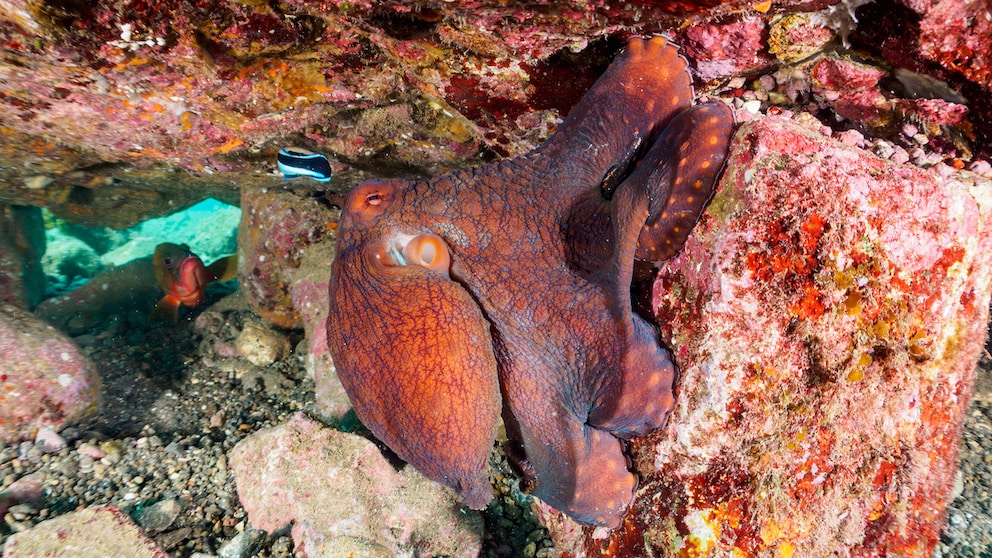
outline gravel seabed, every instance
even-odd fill
[[[312,382],[304,371],[300,333],[285,332],[290,341],[298,344],[294,355],[261,369],[242,358],[219,357],[218,347],[230,346],[245,321],[259,319],[239,304],[235,295],[204,311],[198,321],[147,330],[135,328],[125,319],[110,322],[106,331],[75,338],[99,366],[104,382],[104,411],[87,424],[63,430],[66,448],[47,454],[42,443],[9,444],[0,449],[0,478],[4,487],[30,474],[43,483],[44,499],[39,505],[20,504],[10,509],[0,527],[4,538],[44,520],[75,509],[98,504],[111,504],[127,511],[160,546],[174,556],[183,557],[198,553],[217,555],[222,546],[248,527],[226,456],[238,441],[262,428],[277,425],[298,411],[316,416]],[[989,505],[992,485],[992,363],[987,354],[981,360],[961,442],[961,468],[945,531],[934,555],[946,557],[992,557],[992,512]],[[549,538],[530,510],[529,497],[520,494],[500,452],[493,453],[492,467],[497,496],[486,511],[486,533],[483,556],[556,556]],[[290,557],[294,546],[288,533],[270,533],[259,547],[234,556]],[[339,428],[362,431],[356,420],[346,415]]]
[[[197,321],[148,329],[141,328],[142,316],[124,316],[110,322],[105,331],[74,338],[98,365],[104,386],[102,412],[85,424],[61,431],[66,447],[49,453],[43,442],[13,443],[0,447],[0,490],[29,475],[43,484],[43,501],[36,505],[22,504],[11,507],[0,526],[3,539],[49,518],[86,506],[109,504],[126,511],[171,556],[184,557],[199,553],[216,555],[227,542],[249,527],[227,460],[228,453],[239,441],[262,428],[278,425],[299,411],[317,417],[313,383],[303,367],[305,347],[301,332],[283,332],[298,349],[290,356],[263,369],[241,357],[220,357],[228,352],[245,321],[261,322],[233,296],[204,311]],[[502,455],[494,452],[492,469],[498,495],[488,510],[484,556],[554,556],[547,534],[529,510],[529,496],[520,494]],[[224,556],[290,557],[294,545],[288,533],[270,533],[259,548]],[[368,435],[352,414],[334,426]]]
[[[934,553],[934,557],[992,557],[992,481],[992,360],[989,353],[991,344],[987,343],[985,353],[979,361],[973,392],[963,427],[959,458],[959,470],[954,489],[955,498],[948,508],[946,523],[939,543]]]

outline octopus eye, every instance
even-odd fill
[[[391,184],[373,181],[361,185],[351,192],[345,204],[347,207],[344,211],[351,214],[356,219],[363,222],[375,218],[384,213],[391,204],[394,197],[395,186]]]

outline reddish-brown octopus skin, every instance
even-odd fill
[[[361,420],[391,449],[430,478],[454,488],[472,508],[482,508],[493,496],[485,468],[501,412],[512,444],[521,449],[534,494],[580,522],[616,527],[633,498],[637,477],[628,470],[621,440],[663,427],[673,406],[674,363],[659,343],[656,327],[632,312],[630,290],[634,259],[664,260],[680,248],[711,195],[726,156],[735,121],[729,108],[718,101],[692,106],[691,78],[677,48],[660,37],[632,40],[546,143],[529,154],[420,181],[393,180],[364,183],[351,192],[344,202],[330,284],[329,345],[340,378]]]

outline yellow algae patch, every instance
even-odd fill
[[[243,79],[256,79],[252,86],[254,94],[269,101],[269,110],[279,110],[292,107],[301,102],[318,102],[323,100],[323,94],[332,89],[327,84],[323,69],[315,64],[297,64],[291,65],[283,61],[277,61],[248,67],[240,71],[238,76]]]
[[[684,543],[700,552],[708,552],[714,549],[719,538],[720,528],[718,521],[713,521],[714,516],[716,515],[715,510],[709,509],[693,510],[688,513],[685,518],[685,522],[689,529],[689,533],[685,536]]]
[[[186,111],[181,115],[180,119],[181,127],[184,132],[189,132],[193,125],[192,117],[193,119],[193,113]]]
[[[231,152],[243,145],[245,143],[240,139],[235,137],[230,139],[222,145],[211,149],[211,152],[217,154],[226,154]]]

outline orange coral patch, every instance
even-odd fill
[[[227,142],[220,146],[211,149],[211,152],[217,154],[225,154],[229,153],[233,151],[244,144],[242,140],[238,138],[230,138]]]

